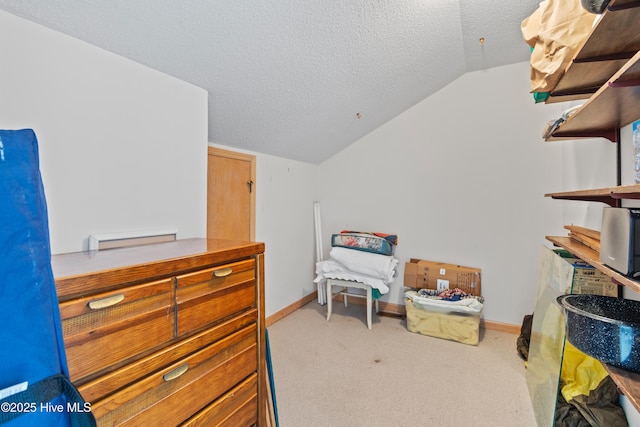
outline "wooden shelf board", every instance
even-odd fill
[[[617,206],[617,201],[612,196],[613,187],[608,187],[607,188],[584,190],[552,193],[545,194],[545,197],[551,197],[555,199],[569,200],[590,201],[606,203],[610,206]]]
[[[614,187],[612,190],[612,197],[619,199],[640,199],[640,184],[632,184],[634,185],[629,185]]]
[[[575,62],[578,62],[623,52],[637,51],[640,47],[640,34],[637,30],[637,24],[640,17],[640,7],[633,7],[622,11],[614,9],[627,5],[633,5],[639,2],[635,0],[612,0],[608,5],[608,9],[603,13],[601,19],[597,22],[589,36],[574,59]]]
[[[572,62],[565,71],[562,77],[547,99],[547,103],[567,101],[587,98],[599,88],[621,68],[633,52],[640,50],[640,34],[637,30],[637,26],[640,21],[640,6],[620,11],[608,10],[604,12]],[[608,6],[613,9],[628,6],[638,6],[638,0],[612,0]],[[619,57],[621,55],[627,55],[626,59]],[[590,92],[585,94],[585,90]]]
[[[617,143],[617,130],[640,118],[640,42],[640,34],[637,30],[640,19],[640,0],[612,0],[601,18],[549,97],[546,103],[588,99],[579,110],[559,127],[547,141],[551,141],[600,136]],[[546,236],[547,240],[565,249],[609,276],[615,282],[640,293],[640,283],[620,274],[601,263],[597,251],[567,237]],[[614,206],[618,199],[640,199],[640,184],[615,187],[545,194],[546,197],[570,200],[598,201]],[[610,376],[636,409],[640,412],[640,374],[605,365]],[[630,60],[622,59],[629,52],[637,52]],[[617,84],[623,87],[611,87]]]
[[[558,198],[566,196],[605,196],[609,197],[613,190],[617,187],[605,187],[603,188],[593,189],[558,192],[549,193],[545,194],[545,197],[558,197]]]
[[[614,282],[628,287],[636,292],[640,292],[640,282],[634,280],[619,273],[600,262],[599,256],[599,252],[592,249],[581,243],[574,241],[568,237],[550,236],[546,236],[546,239],[558,246],[567,250],[577,257],[594,266],[595,268],[611,277]]]
[[[640,199],[640,184],[628,185],[602,188],[561,192],[548,193],[543,196],[547,197],[551,197],[555,199],[589,201],[596,201],[606,203],[612,206],[616,206],[616,200],[621,199]]]
[[[615,10],[615,9],[619,10],[631,8],[640,7],[640,1],[638,0],[612,0],[608,5],[607,9],[610,9]]]
[[[599,132],[616,130],[631,123],[640,117],[640,91],[638,86],[611,87],[628,82],[640,81],[640,52],[638,52],[586,102],[553,133],[552,137],[576,136],[582,134],[590,136]]]
[[[609,365],[603,365],[620,390],[629,400],[638,411],[640,411],[640,374],[628,371]]]
[[[617,60],[582,63],[573,63],[567,72],[566,77],[561,80],[550,94],[546,103],[553,103],[578,100],[583,99],[587,99],[592,95],[625,64],[628,59],[623,60]]]

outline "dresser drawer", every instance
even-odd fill
[[[86,401],[93,402],[103,399],[107,396],[147,376],[149,372],[154,372],[164,368],[189,355],[237,331],[257,322],[258,312],[255,308],[232,318],[219,323],[214,327],[199,332],[190,336],[186,339],[173,343],[150,355],[137,360],[122,367],[85,383],[78,387],[81,394]]]
[[[183,275],[177,277],[176,301],[177,305],[177,330],[179,336],[194,331],[249,308],[256,307],[256,281],[255,260],[250,259],[228,264]]]
[[[99,426],[177,425],[206,406],[255,372],[257,368],[257,326],[253,324],[178,361],[92,405],[92,409]]]
[[[208,427],[219,426],[238,427],[255,425],[257,422],[257,409],[258,405],[257,396],[257,374],[254,374],[228,392],[180,426],[183,427]]]
[[[173,279],[167,279],[129,287],[114,291],[84,297],[60,303],[60,309],[65,347],[71,380],[78,381],[115,364],[150,350],[172,339],[175,335],[173,305]]]

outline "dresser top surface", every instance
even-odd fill
[[[260,253],[264,252],[264,244],[257,242],[235,241],[215,239],[193,238],[189,239],[180,239],[176,241],[96,251],[86,251],[53,255],[51,261],[54,277],[58,279],[130,267],[139,265],[150,264],[196,257],[216,255]]]

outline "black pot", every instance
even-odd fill
[[[583,8],[592,13],[597,14],[602,14],[605,10],[608,5],[609,0],[581,0],[581,5],[582,3]]]
[[[596,295],[575,295],[563,295],[557,298],[558,303],[564,308],[566,316],[566,336],[569,342],[584,353],[605,363],[627,370],[640,373],[640,301]]]

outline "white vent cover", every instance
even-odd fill
[[[143,232],[125,232],[117,233],[95,234],[89,235],[89,250],[100,250],[131,246],[154,243],[173,241],[177,239],[177,230],[159,230],[161,231]]]

